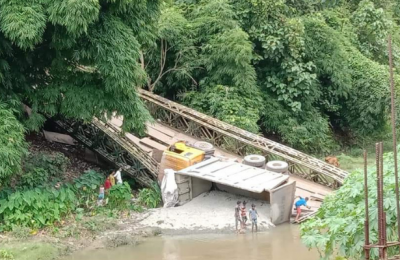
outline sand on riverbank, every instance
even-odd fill
[[[171,208],[161,208],[153,209],[148,211],[149,215],[138,223],[138,227],[145,227],[160,228],[163,233],[178,233],[182,230],[182,233],[192,232],[215,232],[217,233],[235,231],[234,209],[238,200],[247,202],[247,211],[254,202],[259,215],[258,222],[258,227],[260,231],[265,230],[274,226],[270,221],[270,206],[267,202],[253,199],[218,191],[212,191],[200,195],[189,202],[182,206]],[[249,220],[247,223],[250,224]]]

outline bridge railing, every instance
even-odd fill
[[[90,123],[86,123],[64,119],[62,120],[53,119],[57,126],[65,131],[87,147],[98,154],[103,159],[119,168],[129,166],[131,167],[124,169],[124,172],[132,177],[141,185],[147,187],[151,187],[155,180],[157,180],[158,169],[159,165],[148,153],[144,151],[134,143],[127,138],[117,129],[113,126],[95,119]]]
[[[152,116],[167,125],[198,138],[208,141],[221,148],[235,153],[242,156],[251,153],[257,153],[265,155],[269,160],[276,159],[283,160],[289,163],[290,171],[294,174],[306,179],[331,187],[335,187],[343,183],[344,178],[349,174],[346,171],[306,154],[289,147],[252,133],[226,123],[184,106],[144,90],[139,90],[140,97],[145,101]]]

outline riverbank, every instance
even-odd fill
[[[126,211],[113,216],[111,211],[95,216],[86,216],[78,221],[74,219],[66,220],[63,226],[57,227],[50,227],[36,233],[27,229],[23,229],[3,235],[0,249],[13,255],[15,260],[26,260],[27,254],[31,254],[30,260],[43,259],[51,260],[82,250],[113,248],[128,245],[136,245],[146,238],[160,235],[217,234],[235,234],[234,209],[237,201],[248,201],[248,207],[255,203],[259,216],[258,231],[265,231],[274,226],[269,220],[269,205],[262,201],[254,200],[223,192],[214,191],[204,194],[179,207],[150,209],[143,212]],[[23,246],[16,246],[23,242]],[[252,229],[249,225],[247,230]]]
[[[128,230],[124,230],[118,225],[114,226],[121,232],[116,232],[113,230],[106,230],[101,233],[92,232],[89,234],[86,230],[78,231],[73,235],[66,237],[59,237],[53,234],[43,231],[35,235],[28,235],[23,238],[16,237],[14,233],[10,233],[0,236],[0,259],[15,260],[55,260],[81,250],[91,250],[115,248],[122,246],[136,246],[146,238],[156,236],[160,234],[158,229],[152,229],[148,228],[144,229]]]

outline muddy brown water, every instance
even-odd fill
[[[232,235],[197,235],[149,238],[137,246],[128,247],[130,246],[113,249],[104,249],[78,252],[64,260],[142,260],[216,260],[267,260],[319,260],[318,253],[313,250],[309,251],[300,241],[299,228],[297,225],[291,225],[287,224],[276,227],[266,232],[255,234],[249,233],[242,235],[230,234]]]

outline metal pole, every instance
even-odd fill
[[[369,216],[368,197],[368,193],[367,166],[367,153],[364,149],[364,183],[365,203],[365,226],[364,224],[365,230],[365,246],[367,246],[370,244],[369,239]],[[368,260],[370,259],[370,250],[369,248],[365,248],[365,259]]]
[[[376,143],[376,158],[377,182],[377,200],[378,206],[377,204],[378,214],[378,245],[382,247],[379,247],[379,260],[383,260],[383,250],[382,245],[383,247],[382,234],[383,233],[382,226],[382,214],[381,207],[382,203],[381,198],[382,200],[381,195],[380,177],[380,143]]]
[[[382,227],[381,228],[382,232],[381,236],[383,248],[382,249],[382,259],[386,260],[388,259],[387,250],[387,246],[386,225],[386,212],[384,211],[383,198],[384,191],[383,172],[383,144],[384,143],[380,142],[380,148],[379,146],[380,154],[380,179],[379,177],[380,185],[380,196],[381,200],[380,203],[381,219],[381,223]]]
[[[397,152],[396,129],[396,124],[395,101],[394,82],[393,69],[392,46],[392,39],[390,34],[389,37],[388,42],[389,64],[390,76],[391,98],[391,118],[392,124],[393,146],[394,163],[395,181],[395,190],[396,198],[397,220],[398,241],[400,241],[400,207],[399,190],[398,175]]]

